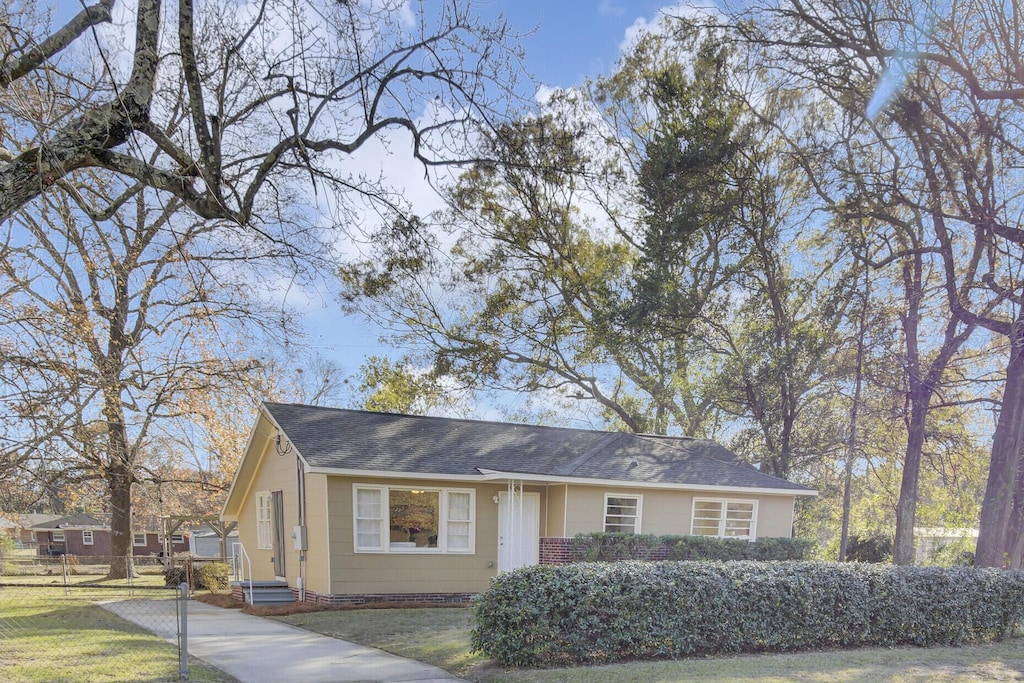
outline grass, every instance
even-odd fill
[[[58,680],[70,683],[116,681],[160,682],[178,680],[178,655],[176,647],[158,637],[94,604],[89,598],[100,596],[99,592],[80,589],[70,596],[52,588],[4,587],[0,590],[0,670],[4,681],[12,683],[40,683]],[[192,681],[227,682],[235,679],[193,659],[190,663]],[[127,592],[104,590],[102,596],[125,598]]]
[[[908,648],[867,648],[854,650],[765,655],[750,655],[650,662],[634,662],[603,666],[539,670],[503,670],[479,654],[469,652],[469,631],[473,617],[470,609],[390,609],[386,610],[334,610],[278,616],[273,618],[313,631],[386,650],[393,653],[439,666],[467,680],[489,683],[507,682],[568,683],[669,683],[689,681],[728,683],[769,683],[786,681],[856,683],[891,683],[1024,681],[1024,639],[1012,639],[1001,643],[964,647]]]

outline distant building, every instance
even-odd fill
[[[978,528],[914,527],[915,553],[915,563],[921,563],[932,559],[939,550],[954,543],[962,543],[967,546],[966,550],[973,550],[976,545],[979,532]]]

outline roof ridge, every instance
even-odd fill
[[[317,406],[299,403],[289,402],[263,401],[265,406],[274,406],[291,407],[312,410],[395,417],[408,418],[419,420],[454,422],[482,425],[490,425],[504,427],[519,427],[544,430],[553,430],[567,432],[575,432],[585,434],[633,434],[639,436],[655,436],[653,435],[644,435],[631,432],[614,431],[605,429],[591,429],[550,425],[542,425],[519,422],[513,422],[457,417],[446,417],[427,415],[420,415],[382,411],[374,411],[326,406]],[[692,437],[664,437],[669,439],[676,438],[694,438]]]

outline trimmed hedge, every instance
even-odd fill
[[[576,535],[572,540],[574,552],[589,561],[654,560],[722,560],[726,561],[741,560],[777,561],[809,559],[815,547],[814,542],[796,538],[764,538],[752,541],[704,536],[653,535],[641,534],[596,532]]]
[[[472,647],[506,666],[553,666],[712,654],[876,645],[952,645],[1001,639],[1021,624],[1024,616],[1024,571],[803,562],[625,562],[530,566],[499,575],[476,600]]]

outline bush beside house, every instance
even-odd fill
[[[659,536],[644,534],[598,532],[578,535],[572,539],[571,556],[578,561],[665,560],[721,560],[726,561],[747,560],[770,561],[800,560],[809,559],[815,548],[815,542],[797,538],[764,538],[753,541],[708,536],[678,535]]]
[[[795,562],[628,562],[530,566],[499,575],[477,601],[472,646],[505,666],[547,666],[726,653],[876,645],[952,645],[1000,639],[1021,625],[1024,614],[1024,572],[973,569]]]

